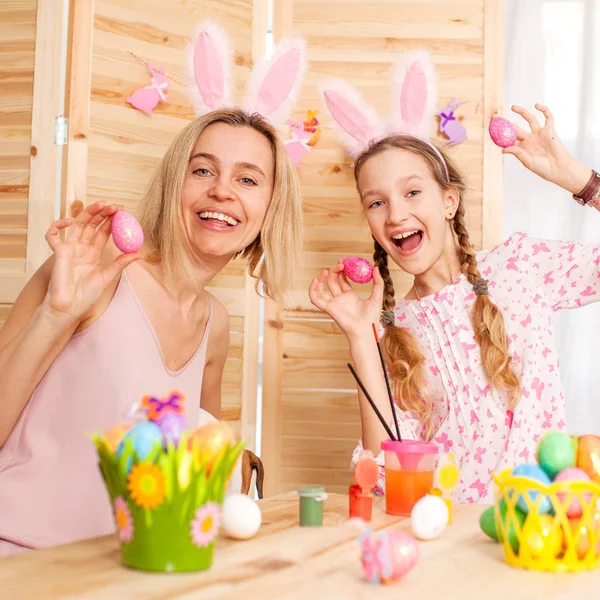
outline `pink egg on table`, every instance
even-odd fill
[[[117,248],[126,254],[136,252],[142,247],[144,241],[144,237],[142,229],[138,221],[131,213],[124,211],[120,211],[113,216],[112,221],[111,229],[113,240]]]
[[[351,281],[361,284],[367,283],[373,279],[373,267],[370,262],[360,257],[354,256],[353,257],[349,257],[343,260],[344,268],[344,272]]]
[[[500,147],[505,148],[513,145],[517,138],[517,133],[516,128],[513,123],[508,120],[501,117],[495,117],[491,119],[489,126],[489,133],[493,142]]]
[[[563,470],[557,474],[552,483],[565,482],[588,481],[591,480],[588,474],[581,469],[575,467],[571,467]],[[581,495],[574,491],[572,492],[574,495],[567,508],[566,509],[566,513],[569,518],[578,517],[582,515],[583,511],[580,500]],[[566,492],[557,492],[556,495],[559,500],[563,505],[567,500],[569,494]],[[591,498],[591,493],[587,493],[583,495],[585,501],[589,501]]]
[[[376,532],[366,527],[358,537],[361,553],[361,563],[366,580],[372,583],[390,584],[407,574],[416,564],[419,558],[419,549],[416,539],[409,534],[399,530]]]
[[[407,533],[402,531],[397,530],[389,532],[389,540],[391,552],[392,566],[392,579],[400,578],[410,571],[416,564],[419,558],[419,548],[417,542],[414,537]]]

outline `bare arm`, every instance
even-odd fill
[[[223,372],[229,349],[230,333],[229,317],[224,307],[218,302],[213,300],[214,304],[214,315],[208,342],[207,360],[204,371],[200,404],[201,408],[213,415],[217,419],[221,419],[222,409],[221,397]]]
[[[87,316],[111,283],[124,267],[140,257],[137,253],[119,256],[105,266],[101,265],[102,253],[110,235],[111,217],[119,210],[116,205],[106,207],[100,202],[85,209],[74,221],[67,219],[55,222],[47,233],[46,238],[54,254],[34,275],[20,294],[0,335],[0,387],[2,394],[0,405],[0,446],[5,443],[29,398],[53,362],[63,349],[79,325]],[[67,240],[61,240],[60,231],[69,227]]]
[[[43,302],[47,292],[54,260],[52,256],[34,275],[25,286],[14,305],[4,326],[0,332],[0,387],[3,391],[0,415],[0,446],[4,444],[27,401],[52,363],[65,346],[78,325],[77,321],[65,315],[56,315]]]
[[[379,322],[383,298],[383,281],[377,269],[374,270],[374,282],[372,294],[367,300],[361,300],[347,280],[343,271],[343,266],[341,262],[330,270],[324,272],[312,282],[309,291],[311,303],[332,317],[347,337],[355,370],[379,411],[388,424],[393,422],[392,410],[389,402],[385,380],[371,324]],[[381,442],[389,437],[365,396],[359,389],[358,394],[361,419],[363,444],[366,450],[371,450],[376,456],[380,451]],[[325,283],[329,290],[329,294],[325,289]]]

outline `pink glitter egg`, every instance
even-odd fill
[[[517,132],[513,123],[501,117],[495,117],[491,119],[489,126],[489,133],[492,140],[497,146],[504,148],[511,146],[514,144],[517,138]]]
[[[113,216],[111,228],[113,240],[117,248],[126,254],[136,252],[142,247],[144,241],[144,237],[142,229],[136,218],[128,212],[124,211],[120,211]]]
[[[356,283],[362,284],[367,283],[373,279],[373,267],[370,262],[360,257],[353,256],[355,257],[349,257],[343,260],[344,267],[344,271],[350,280]]]

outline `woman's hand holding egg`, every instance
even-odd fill
[[[54,264],[47,294],[43,306],[53,315],[63,317],[73,321],[78,321],[92,308],[109,286],[125,267],[142,256],[136,252],[120,255],[106,265],[101,265],[102,254],[110,236],[113,217],[119,212],[119,207],[115,205],[106,206],[100,201],[87,207],[74,219],[62,219],[54,222],[46,234],[46,239],[54,253]],[[66,230],[65,237],[61,240],[61,230]]]

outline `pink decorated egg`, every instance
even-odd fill
[[[513,123],[508,120],[501,117],[495,117],[491,119],[489,126],[489,133],[492,140],[497,146],[504,148],[511,146],[514,144],[517,138],[517,132]]]
[[[112,237],[117,248],[126,254],[136,252],[142,247],[144,241],[144,237],[142,229],[138,221],[131,213],[124,211],[120,211],[112,217]]]
[[[391,584],[406,575],[416,564],[419,558],[419,549],[416,539],[409,534],[400,530],[376,532],[367,527],[360,534],[358,539],[361,552],[361,563],[366,580],[372,583]]]
[[[554,483],[563,482],[590,481],[589,475],[581,469],[574,467],[563,469],[553,480]],[[583,511],[580,500],[581,494],[574,489],[572,493],[574,494],[572,499],[566,509],[566,513],[569,518],[580,517]],[[556,495],[560,502],[564,504],[567,500],[568,494],[567,492],[557,492]],[[589,502],[592,493],[583,494],[584,500]]]
[[[414,537],[404,531],[394,530],[389,533],[389,538],[391,554],[392,570],[392,579],[399,579],[408,573],[416,564],[419,558],[419,548],[417,542]]]
[[[354,256],[353,257],[349,257],[343,260],[344,268],[344,272],[351,281],[361,284],[367,283],[373,279],[373,267],[370,262],[360,257]]]

